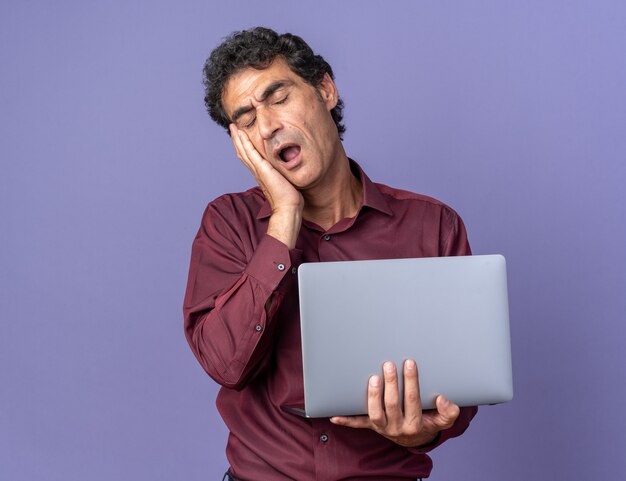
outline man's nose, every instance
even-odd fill
[[[261,111],[257,113],[257,124],[259,133],[264,140],[269,140],[280,130],[281,126],[279,119],[274,115],[270,112],[265,111],[261,110]]]

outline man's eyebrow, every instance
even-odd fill
[[[263,102],[274,93],[282,88],[293,85],[294,82],[290,80],[280,80],[274,82],[267,86],[263,92],[260,96],[258,100],[259,102]],[[231,122],[235,123],[240,117],[253,110],[253,106],[244,106],[235,110],[232,116]]]
[[[260,103],[264,101],[274,93],[282,88],[293,85],[294,82],[289,80],[279,80],[271,84],[264,90],[259,99]]]

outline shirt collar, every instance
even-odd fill
[[[359,214],[362,209],[365,206],[372,208],[388,215],[393,215],[387,201],[376,185],[369,178],[357,162],[349,158],[351,171],[359,177],[363,188],[362,193],[361,204],[359,210]],[[268,201],[265,200],[258,212],[257,219],[262,219],[271,216],[271,207]]]

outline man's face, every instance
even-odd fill
[[[329,171],[339,151],[340,142],[337,129],[330,113],[335,106],[338,98],[335,86],[328,74],[316,89],[290,70],[283,57],[278,57],[268,68],[261,70],[249,68],[238,72],[227,81],[222,98],[225,112],[235,125],[246,133],[260,154],[297,188],[304,189],[318,185]]]

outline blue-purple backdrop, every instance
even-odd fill
[[[213,404],[217,388],[196,363],[183,337],[181,307],[191,243],[206,203],[221,193],[249,188],[253,180],[235,158],[227,136],[208,119],[202,103],[201,66],[209,51],[230,31],[261,24],[300,34],[333,65],[346,106],[346,148],[374,180],[435,196],[455,207],[465,219],[475,253],[502,253],[508,258],[516,398],[511,404],[483,408],[467,434],[435,451],[433,480],[622,480],[626,469],[625,363],[626,169],[626,5],[623,1],[541,0],[344,2],[164,1],[3,1],[0,5],[0,479],[13,481],[218,480],[225,469],[225,430]]]

